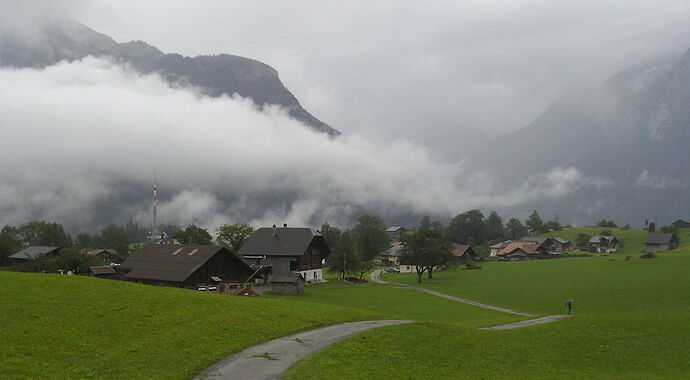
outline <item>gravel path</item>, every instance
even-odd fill
[[[519,328],[526,327],[539,324],[542,324],[570,317],[569,315],[552,315],[544,317],[506,324],[495,326],[479,328],[482,330],[502,330]]]
[[[413,289],[433,295],[454,301],[468,304],[492,310],[523,316],[537,316],[534,314],[526,313],[482,303],[458,297],[453,296],[423,288],[415,287],[398,283],[391,283],[403,287]],[[371,273],[370,277],[373,282],[380,283],[388,283],[380,279],[381,270],[376,270]]]
[[[249,348],[229,356],[208,368],[194,378],[195,380],[208,379],[240,379],[244,380],[261,379],[279,379],[283,372],[288,368],[307,355],[331,344],[362,332],[372,329],[411,322],[402,320],[380,320],[339,324],[305,332],[269,341]]]

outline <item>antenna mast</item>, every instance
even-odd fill
[[[157,180],[157,174],[155,168],[154,170],[154,174],[153,195],[153,221],[152,236],[157,238],[158,234],[157,227]]]

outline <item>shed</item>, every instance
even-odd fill
[[[280,273],[274,274],[271,280],[273,294],[280,295],[302,295],[304,292],[304,285],[305,281],[301,274],[290,272],[288,273]]]
[[[678,240],[675,233],[661,233],[649,232],[646,239],[645,244],[648,251],[662,251],[669,250],[677,248],[678,244]]]
[[[151,244],[142,248],[119,266],[118,270],[123,272],[125,280],[146,284],[197,289],[199,285],[219,283],[213,277],[220,279],[222,283],[237,284],[245,282],[252,273],[251,269],[240,259],[222,246],[202,245],[161,245]]]
[[[117,277],[117,273],[116,269],[112,266],[90,266],[89,271],[90,276],[99,278],[116,279]]]

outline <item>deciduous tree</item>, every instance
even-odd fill
[[[241,247],[244,243],[249,235],[251,235],[254,231],[253,227],[246,223],[236,223],[232,224],[224,224],[216,228],[217,239],[217,243],[227,248],[232,253],[237,255]]]

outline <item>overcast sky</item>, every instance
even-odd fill
[[[341,131],[384,135],[403,135],[432,146],[453,139],[462,140],[468,130],[480,130],[493,135],[517,129],[528,123],[552,100],[570,92],[592,87],[619,70],[659,54],[682,54],[690,45],[690,3],[686,0],[648,1],[632,0],[610,1],[591,0],[553,1],[542,0],[500,1],[243,1],[95,0],[76,3],[71,12],[74,17],[121,42],[136,39],[147,41],[165,51],[189,55],[227,53],[256,58],[275,67],[288,87],[309,111]]]

